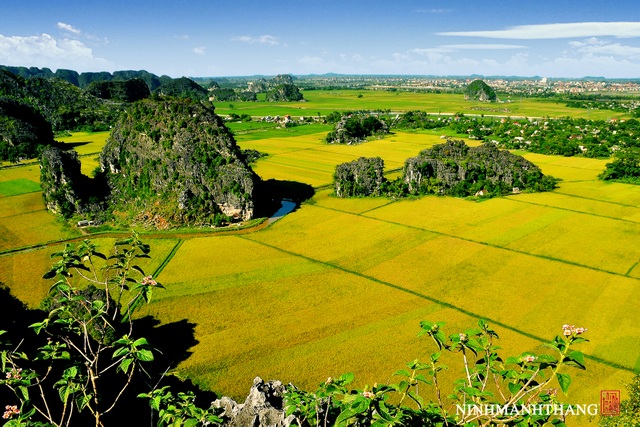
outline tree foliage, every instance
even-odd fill
[[[45,336],[46,340],[34,355],[22,352],[20,344],[5,341],[0,334],[0,359],[3,376],[0,385],[11,391],[17,404],[5,418],[11,419],[5,426],[31,426],[42,425],[61,426],[86,424],[90,418],[96,426],[103,426],[105,417],[118,407],[124,392],[131,383],[133,376],[145,373],[144,365],[154,360],[154,349],[146,338],[135,335],[133,316],[143,305],[149,303],[155,290],[164,288],[139,266],[140,259],[149,257],[149,247],[135,235],[117,242],[112,254],[102,254],[94,243],[86,240],[75,246],[67,245],[64,250],[51,255],[56,261],[43,277],[54,281],[45,305],[45,318],[30,326],[36,334]]]
[[[387,124],[375,115],[369,114],[348,114],[342,116],[335,126],[333,131],[326,136],[325,141],[331,144],[345,144],[350,145],[359,143],[364,141],[368,138],[374,136],[380,137],[388,132],[388,128]]]
[[[605,169],[599,176],[602,180],[611,180],[627,182],[636,184],[640,184],[640,148],[633,147],[616,152],[615,159],[610,163],[606,164]]]

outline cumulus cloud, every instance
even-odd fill
[[[206,51],[206,47],[200,46],[201,47],[197,47],[193,48],[193,52],[198,55],[205,55]]]
[[[640,37],[640,22],[582,22],[578,23],[559,23],[515,26],[500,30],[440,32],[436,35],[449,36],[482,37],[486,38],[507,39],[545,39],[576,38],[606,36],[622,38]]]
[[[233,38],[232,41],[245,43],[252,44],[261,44],[274,46],[281,44],[278,38],[274,36],[270,35],[263,35],[256,37],[245,35]]]
[[[32,36],[5,36],[0,34],[0,63],[11,65],[23,65],[28,64],[32,66],[56,68],[77,68],[83,70],[102,70],[109,66],[109,62],[103,59],[94,57],[92,50],[80,41],[66,38],[57,39],[48,34],[44,34]]]
[[[58,28],[65,31],[78,35],[82,32],[78,29],[69,24],[61,22],[58,22],[57,25]]]

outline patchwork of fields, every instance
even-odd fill
[[[151,239],[153,261],[145,269],[159,272],[158,280],[166,286],[166,291],[158,292],[146,312],[165,323],[186,320],[194,327],[197,342],[190,357],[177,368],[200,385],[235,397],[244,396],[254,377],[275,378],[307,387],[352,370],[360,383],[386,382],[406,361],[425,357],[434,350],[426,339],[416,338],[420,320],[445,321],[449,333],[470,327],[482,316],[495,326],[507,356],[525,351],[544,352],[543,344],[561,332],[564,323],[587,327],[590,341],[580,348],[588,355],[586,372],[572,371],[573,382],[568,402],[598,403],[600,389],[620,389],[640,367],[640,324],[634,319],[640,300],[640,186],[600,182],[597,177],[607,161],[524,154],[545,172],[563,179],[558,189],[550,193],[522,194],[480,202],[442,197],[395,201],[383,198],[337,199],[327,187],[337,164],[364,156],[382,156],[388,169],[401,168],[403,160],[440,141],[437,135],[402,133],[356,146],[326,146],[321,140],[325,133],[241,140],[241,146],[270,154],[254,166],[259,176],[307,183],[317,188],[314,198],[266,229],[241,235]],[[49,286],[38,278],[49,264],[48,255],[58,247],[47,247],[10,254],[1,252],[35,244],[78,237],[80,232],[53,219],[42,207],[36,165],[0,170],[0,278],[22,300],[35,307]],[[446,375],[452,379],[461,375],[458,363]],[[101,239],[106,246],[113,240]]]

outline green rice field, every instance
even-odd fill
[[[621,389],[640,368],[640,325],[635,314],[640,304],[640,186],[601,182],[597,177],[608,161],[521,153],[547,173],[563,180],[554,192],[516,195],[480,201],[434,196],[403,200],[380,198],[338,199],[330,190],[335,165],[364,156],[382,156],[388,169],[400,169],[405,159],[441,141],[438,134],[401,132],[356,146],[329,146],[321,142],[326,132],[321,129],[289,135],[276,131],[252,139],[253,131],[239,138],[241,147],[268,153],[253,168],[264,179],[292,180],[314,186],[315,196],[282,219],[265,228],[244,234],[204,236],[198,235],[150,239],[153,259],[144,269],[155,272],[166,290],[157,293],[145,312],[165,323],[187,320],[194,328],[197,344],[189,350],[192,354],[175,369],[201,386],[235,398],[245,397],[254,377],[275,378],[307,388],[345,372],[355,372],[358,385],[392,381],[392,374],[411,359],[425,359],[435,350],[428,340],[417,337],[420,320],[446,321],[449,334],[474,326],[478,318],[486,318],[497,330],[505,356],[520,354],[524,351],[545,352],[544,343],[553,339],[565,323],[586,327],[589,341],[579,348],[587,355],[587,371],[567,370],[573,380],[569,395],[561,399],[573,403],[598,403],[601,389]],[[48,266],[48,255],[60,246],[53,245],[11,252],[24,247],[80,237],[79,230],[59,222],[44,210],[37,187],[37,164],[0,170],[0,280],[30,306],[36,306],[49,286],[39,278]],[[384,95],[384,108],[425,109],[418,96],[368,92],[359,100],[356,93],[331,94],[307,92],[308,103],[288,105],[288,112],[305,107],[313,114],[312,103],[322,103],[325,112],[338,108],[369,108]],[[529,115],[548,106],[553,114],[568,114],[558,107],[522,101]],[[451,359],[447,381],[462,376],[462,365]],[[235,111],[254,113],[249,103],[235,103]],[[100,145],[93,140],[83,148],[89,152]],[[438,105],[444,111],[449,108],[444,97]],[[104,237],[99,243],[106,247],[112,241]],[[77,141],[90,140],[93,136],[83,135]],[[224,115],[224,105],[216,109]]]
[[[312,117],[329,114],[334,111],[377,110],[390,110],[394,112],[417,110],[422,110],[434,114],[453,114],[458,113],[482,115],[544,117],[559,117],[568,116],[592,119],[605,119],[613,117],[627,117],[627,114],[601,110],[592,110],[568,107],[562,102],[555,100],[534,99],[530,98],[504,99],[503,102],[489,105],[478,101],[464,100],[463,94],[444,94],[405,92],[394,92],[367,90],[314,90],[302,92],[306,101],[298,102],[265,103],[261,102],[234,102],[230,104],[222,103],[216,105],[216,113],[223,115],[233,113],[254,116],[280,116],[289,115],[297,117]]]

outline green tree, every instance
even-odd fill
[[[135,234],[130,238],[118,241],[112,254],[108,256],[98,251],[96,245],[86,240],[76,246],[67,245],[64,250],[51,256],[57,260],[43,278],[55,280],[45,304],[46,318],[30,326],[36,334],[46,336],[46,341],[35,354],[25,354],[20,344],[14,345],[3,340],[4,331],[0,331],[0,366],[2,370],[0,385],[11,391],[18,403],[5,411],[6,426],[62,426],[86,424],[86,416],[97,426],[104,426],[104,417],[115,409],[135,375],[144,372],[143,365],[154,360],[154,350],[146,338],[135,336],[133,315],[139,308],[150,301],[154,290],[162,287],[136,263],[143,258],[148,258],[149,248]]]
[[[616,153],[614,161],[606,165],[604,171],[598,176],[604,180],[620,180],[640,184],[640,148],[634,148],[636,147],[623,150]]]

